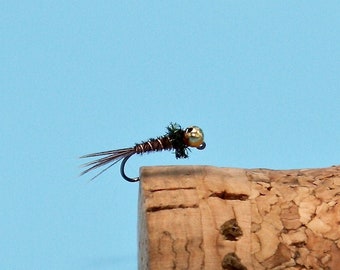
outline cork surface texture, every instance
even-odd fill
[[[169,166],[165,167],[141,167],[141,176],[139,200],[139,269],[237,269],[336,269],[340,262],[340,166],[318,169],[282,170],[221,168],[207,166]]]

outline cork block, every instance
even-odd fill
[[[288,269],[339,269],[340,257],[340,166],[318,169],[282,170],[222,168],[207,166],[169,166],[165,167],[142,167],[139,197],[139,270],[194,269],[231,269],[235,270]]]

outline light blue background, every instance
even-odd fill
[[[158,153],[131,158],[127,166],[128,175],[135,176],[140,166],[201,164],[218,166],[251,168],[262,167],[277,169],[323,167],[339,164],[340,140],[340,75],[340,5],[338,1],[73,1],[2,1],[0,5],[0,89],[1,102],[0,239],[0,269],[31,269],[137,269],[137,211],[138,185],[125,182],[119,174],[119,165],[113,167],[99,178],[89,183],[90,174],[79,178],[81,160],[77,157],[88,153],[132,146],[137,142],[153,137],[163,135],[169,122],[178,122],[184,127],[194,124],[205,130],[207,148],[203,151],[193,150],[188,160],[176,160],[170,152]]]

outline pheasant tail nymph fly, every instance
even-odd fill
[[[109,165],[91,179],[92,180],[118,162],[122,160],[120,169],[122,177],[129,182],[135,182],[140,180],[139,177],[133,178],[126,176],[124,169],[126,161],[133,155],[166,150],[174,150],[176,158],[188,158],[189,147],[193,147],[201,150],[205,148],[204,135],[202,129],[196,126],[192,126],[182,130],[181,126],[175,123],[171,123],[167,128],[167,133],[163,136],[155,138],[152,138],[144,142],[137,144],[133,147],[107,151],[94,153],[82,156],[81,158],[101,157],[97,159],[84,164],[83,167],[89,167],[80,174],[82,175],[87,173],[102,166]]]

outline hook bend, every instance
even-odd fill
[[[140,178],[138,177],[132,178],[128,177],[125,173],[125,165],[127,161],[134,153],[131,153],[122,160],[120,168],[121,175],[126,181],[131,182],[136,182],[140,181]]]

